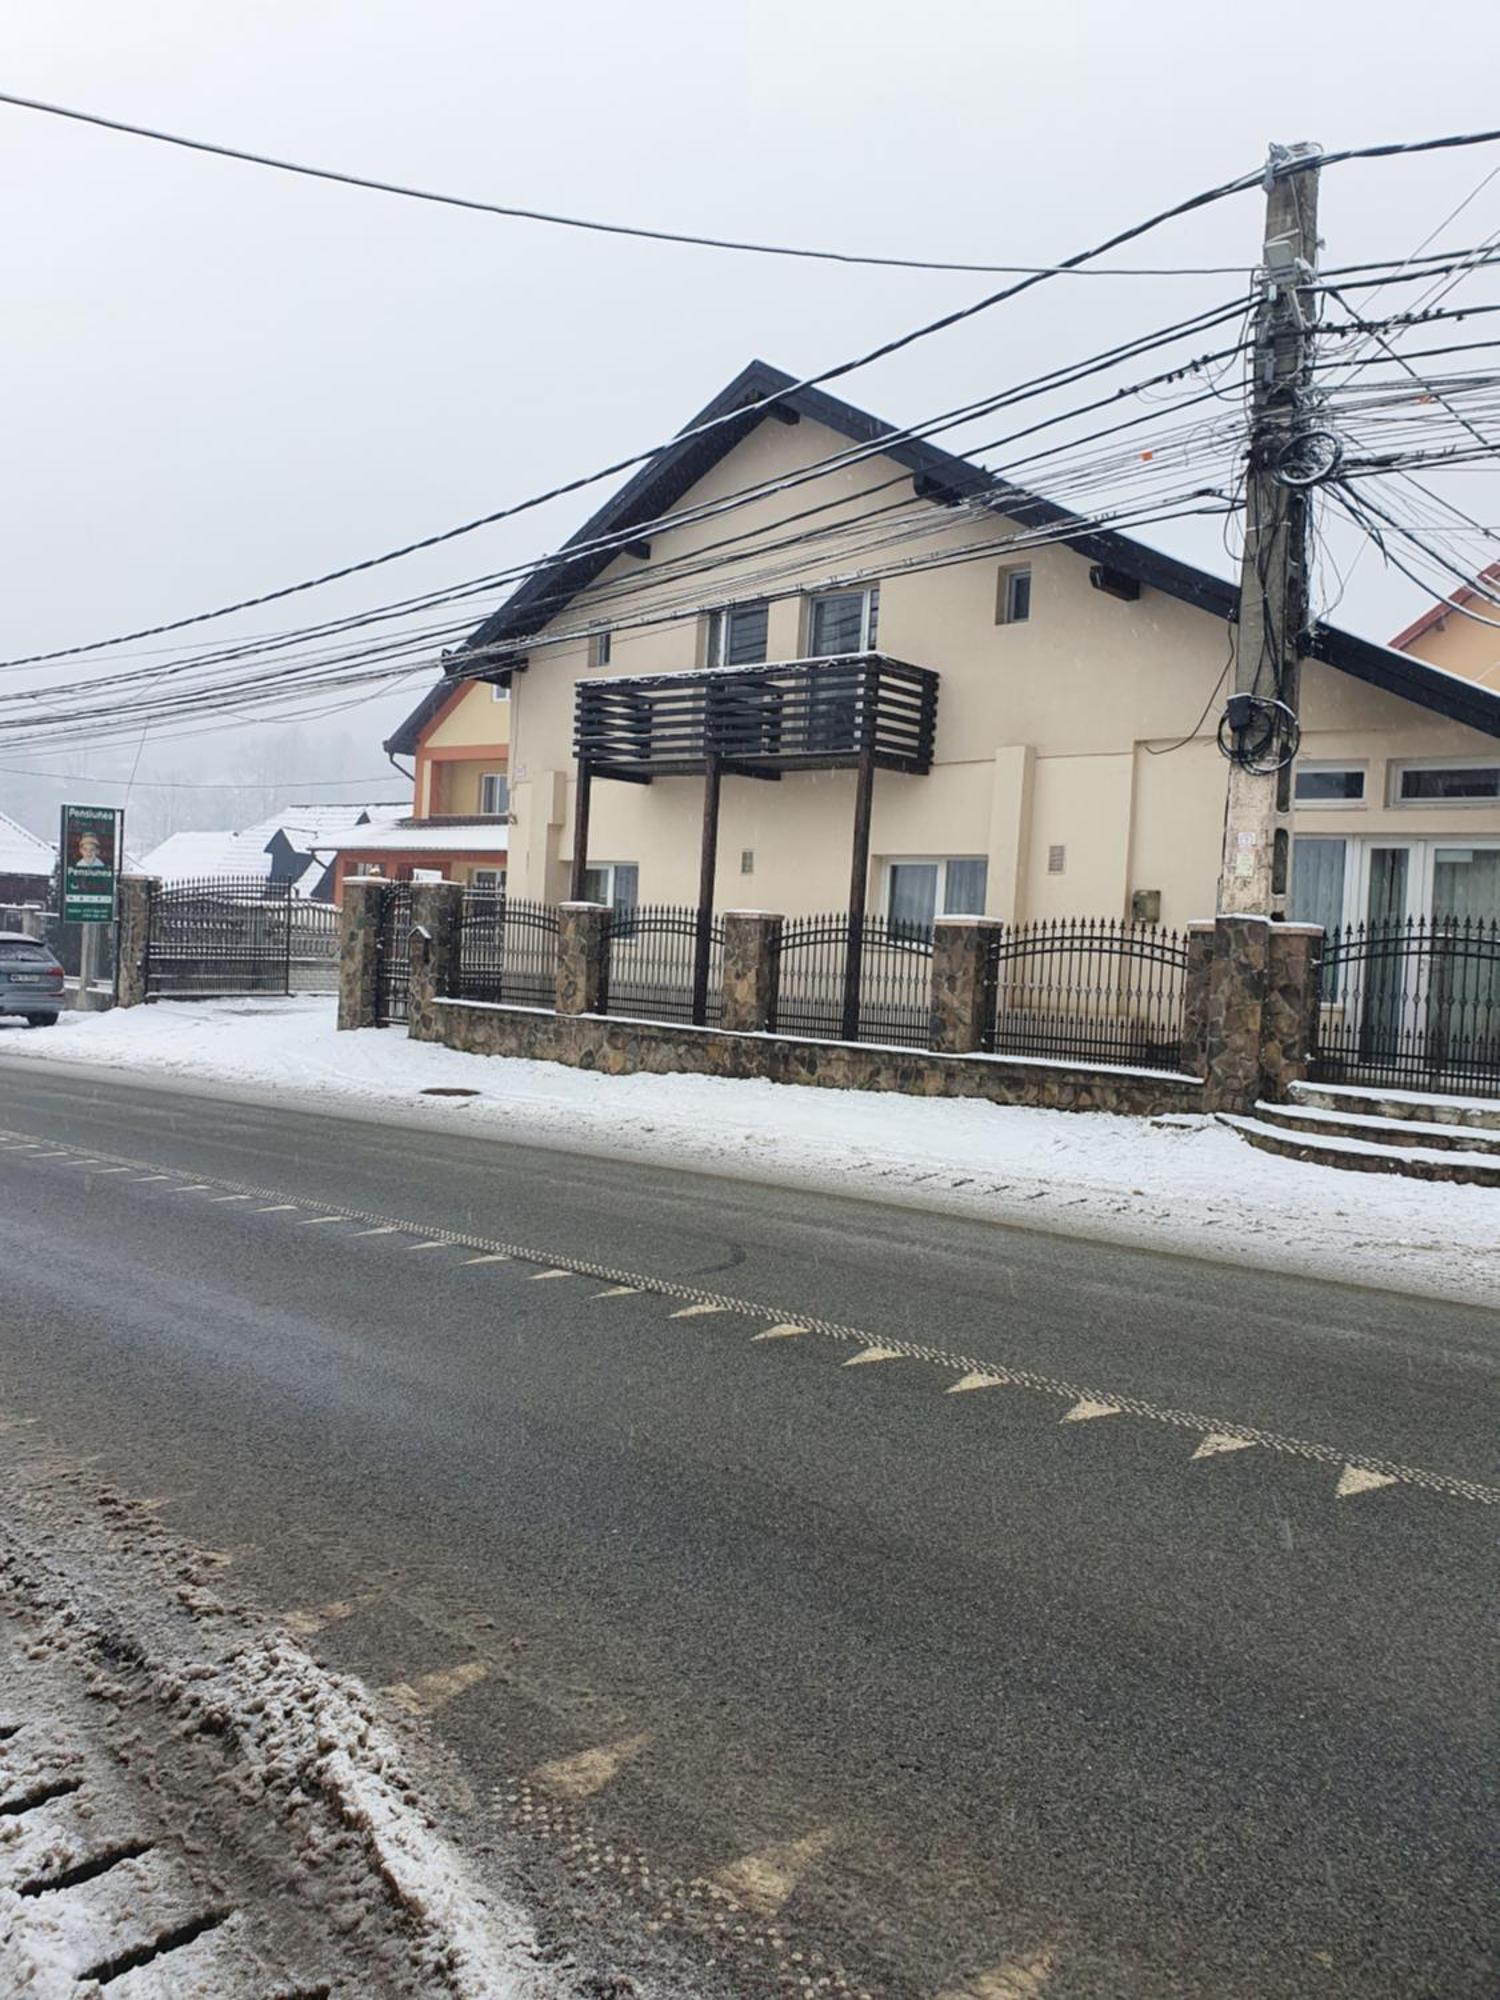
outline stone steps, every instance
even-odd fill
[[[1500,1132],[1500,1099],[1350,1085],[1299,1082],[1291,1084],[1289,1096],[1293,1104],[1330,1112],[1432,1125],[1460,1126]]]
[[[1430,1122],[1302,1104],[1260,1102],[1254,1108],[1254,1118],[1312,1139],[1327,1138],[1355,1139],[1400,1150],[1411,1149],[1451,1151],[1500,1159],[1500,1129],[1483,1126]]]
[[[1298,1123],[1295,1117],[1274,1123],[1265,1113],[1287,1111],[1288,1107],[1260,1105],[1253,1116],[1219,1114],[1220,1121],[1259,1150],[1285,1158],[1353,1171],[1398,1174],[1415,1179],[1500,1188],[1500,1153],[1403,1143],[1404,1136],[1395,1120],[1380,1138],[1344,1136],[1313,1123]]]

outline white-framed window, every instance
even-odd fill
[[[879,609],[879,584],[859,589],[815,594],[808,600],[808,656],[822,658],[874,651],[877,645]]]
[[[707,613],[704,665],[710,668],[764,663],[767,658],[769,611],[768,602],[761,601],[722,607]]]
[[[478,893],[497,896],[503,892],[505,881],[505,871],[491,867],[476,867],[470,871],[470,887]]]
[[[511,690],[508,684],[503,685],[497,682],[491,682],[491,689],[492,699],[497,702],[509,702],[511,694]]]
[[[634,910],[638,902],[639,865],[632,862],[601,862],[591,864],[584,870],[582,901],[611,905],[617,918]]]
[[[984,915],[987,886],[987,860],[983,857],[892,859],[885,864],[885,912],[891,927],[914,933],[929,933],[937,915]]]
[[[1032,586],[1032,573],[1029,566],[1001,567],[997,581],[996,624],[1011,624],[1029,621]]]
[[[1343,807],[1363,805],[1366,795],[1367,772],[1365,766],[1299,762],[1294,773],[1294,800],[1298,806]]]
[[[1500,836],[1481,836],[1459,843],[1451,834],[1404,839],[1398,834],[1346,837],[1294,834],[1290,915],[1294,921],[1321,923],[1327,929],[1354,924],[1401,922],[1410,919],[1471,917],[1488,922],[1500,921]]]
[[[1444,760],[1431,762],[1393,764],[1391,768],[1390,792],[1392,805],[1469,804],[1495,803],[1500,800],[1500,763],[1486,764],[1471,760]]]
[[[508,775],[504,773],[486,773],[481,776],[479,792],[479,810],[482,815],[500,815],[509,811],[509,788]]]
[[[589,641],[589,665],[594,668],[599,668],[609,665],[612,657],[612,632],[607,629],[593,633]]]

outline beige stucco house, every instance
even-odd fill
[[[447,761],[419,757],[418,813],[441,813],[484,758],[467,756],[468,729],[484,730],[497,691],[509,690],[509,893],[533,899],[695,904],[704,873],[705,792],[717,791],[714,906],[800,913],[848,908],[859,883],[872,913],[980,912],[1011,920],[1100,915],[1180,925],[1214,910],[1227,768],[1214,740],[1238,593],[1230,583],[997,481],[987,472],[758,362],[749,367],[474,633],[446,671],[465,688],[461,706],[443,710]],[[1477,914],[1500,916],[1500,690],[1428,659],[1319,626],[1304,664],[1296,820],[1295,913],[1332,922],[1464,898]],[[868,811],[868,850],[859,850],[862,788]],[[921,670],[905,681],[882,660]]]

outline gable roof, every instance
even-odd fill
[[[1393,649],[1403,650],[1434,627],[1441,626],[1454,609],[1460,609],[1478,600],[1493,600],[1493,595],[1481,586],[1500,583],[1500,560],[1480,571],[1472,583],[1462,584],[1446,598],[1438,600],[1425,612],[1388,642]]]
[[[414,755],[419,748],[422,735],[456,693],[453,682],[445,670],[443,675],[382,745],[387,755]]]
[[[1115,531],[1092,527],[1066,508],[1006,482],[986,468],[923,440],[895,434],[897,427],[818,389],[799,387],[796,378],[757,359],[690,420],[683,434],[640,469],[561,546],[562,560],[529,577],[445,662],[444,678],[386,747],[405,747],[411,727],[430,704],[440,705],[455,678],[499,678],[508,666],[502,654],[485,673],[466,675],[464,654],[476,648],[502,649],[536,634],[613,561],[621,549],[585,547],[605,538],[620,538],[665,516],[700,479],[774,411],[752,407],[774,397],[780,409],[831,430],[855,444],[891,439],[883,454],[912,473],[926,491],[960,500],[978,500],[1023,525],[1077,530],[1060,538],[1076,553],[1223,620],[1238,617],[1239,585]],[[1490,735],[1500,736],[1500,694],[1373,641],[1319,622],[1311,636],[1308,653],[1352,677]],[[728,418],[706,436],[691,435],[705,424]]]

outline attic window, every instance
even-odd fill
[[[607,629],[592,634],[589,643],[589,664],[593,667],[604,667],[610,663],[612,654],[612,632]]]

